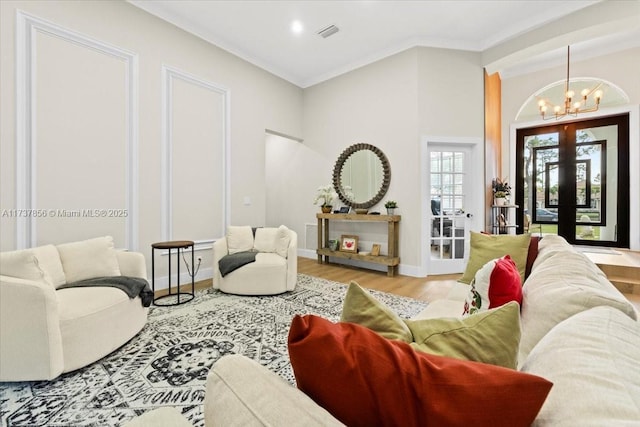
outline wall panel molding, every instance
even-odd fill
[[[37,102],[35,64],[38,55],[35,37],[38,33],[55,37],[63,41],[92,50],[124,62],[126,67],[126,145],[127,149],[126,168],[126,207],[128,214],[125,223],[126,247],[132,250],[138,250],[138,187],[138,57],[136,53],[103,42],[18,10],[16,14],[16,208],[30,211],[36,208],[36,184],[37,176],[36,165],[37,147],[36,122],[37,118],[35,114]],[[17,217],[17,248],[21,249],[37,245],[37,235],[36,222],[32,216]]]
[[[230,209],[230,91],[221,86],[171,66],[162,65],[162,186],[161,190],[162,198],[161,219],[162,235],[164,240],[173,240],[173,200],[172,179],[173,161],[172,157],[173,143],[172,113],[174,82],[179,80],[203,89],[219,94],[223,99],[223,107],[221,120],[222,126],[222,156],[221,163],[223,180],[222,185],[222,200],[220,200],[223,220],[221,226],[224,233],[229,225]],[[205,240],[199,240],[195,243],[209,247],[217,236],[206,236]]]

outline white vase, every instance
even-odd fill
[[[495,205],[498,206],[503,206],[507,204],[507,199],[505,198],[496,198],[495,201]]]

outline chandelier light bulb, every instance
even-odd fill
[[[585,100],[588,95],[590,91],[590,90],[585,88],[581,92],[581,94]]]
[[[554,109],[554,111],[556,114],[560,112],[561,108],[560,106],[555,106]]]
[[[569,98],[573,98],[573,97],[575,94],[576,93],[572,90],[570,90],[566,92],[566,97]]]
[[[544,107],[546,104],[544,100],[540,100],[538,103],[539,108],[540,107]]]
[[[602,90],[597,90],[594,94],[594,96],[597,102],[602,98],[603,92]]]
[[[581,102],[575,102],[573,105],[574,109],[577,110],[578,110],[581,105]]]

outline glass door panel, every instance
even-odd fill
[[[441,151],[433,150],[429,152],[431,169],[430,174],[431,235],[431,260],[463,260],[465,255],[466,218],[464,210],[465,193],[464,189],[465,167],[465,151]]]
[[[618,191],[618,172],[617,168],[618,148],[618,125],[596,127],[576,129],[576,174],[575,178],[576,194],[574,237],[576,242],[585,241],[607,241],[611,242],[616,240],[618,209],[617,197]]]
[[[524,176],[523,223],[526,232],[533,233],[540,235],[547,234],[557,234],[559,181],[558,174],[559,148],[559,132],[554,132],[525,136],[523,165]]]

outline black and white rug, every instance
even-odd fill
[[[0,383],[0,425],[5,426],[48,426],[120,426],[138,415],[160,406],[172,406],[180,409],[183,415],[195,426],[204,426],[202,406],[204,400],[206,376],[213,363],[225,354],[241,354],[257,361],[293,384],[295,383],[287,352],[287,336],[292,317],[296,314],[316,314],[334,321],[339,321],[346,287],[342,284],[300,274],[295,291],[277,296],[255,297],[234,296],[211,290],[199,292],[194,300],[178,307],[151,307],[147,324],[139,334],[115,352],[87,367],[61,376],[53,381]],[[370,291],[402,317],[410,318],[427,306],[424,302],[375,291]]]

